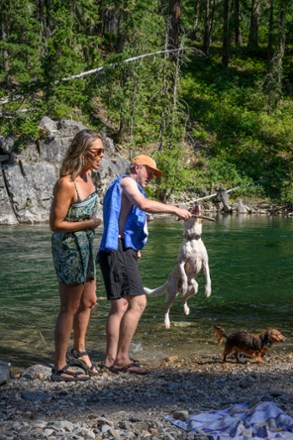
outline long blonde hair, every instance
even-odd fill
[[[73,180],[85,169],[87,164],[87,160],[86,155],[92,146],[93,143],[98,139],[103,139],[101,134],[89,129],[84,129],[77,133],[74,137],[68,149],[61,165],[60,173],[60,177],[65,176],[70,176]]]

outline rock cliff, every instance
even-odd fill
[[[0,136],[0,224],[36,223],[47,222],[49,218],[49,213],[54,185],[59,175],[59,169],[67,148],[75,134],[82,129],[86,128],[80,122],[64,120],[56,122],[44,116],[39,125],[40,131],[39,137],[35,142],[28,144],[21,153],[17,154],[15,144],[12,139]],[[105,154],[102,168],[94,174],[94,180],[97,187],[100,191],[100,200],[102,197],[105,189],[112,180],[125,171],[129,163],[126,159],[117,155],[114,150],[112,141],[106,138],[105,147]]]

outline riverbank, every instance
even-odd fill
[[[208,440],[204,435],[188,434],[172,425],[165,417],[170,414],[176,418],[186,418],[188,414],[213,409],[217,410],[226,408],[236,403],[245,402],[273,401],[287,414],[293,418],[293,353],[277,353],[272,350],[266,356],[266,363],[260,364],[246,361],[242,364],[237,364],[232,360],[223,364],[218,354],[207,356],[193,356],[189,358],[181,358],[174,356],[156,361],[149,365],[149,374],[143,377],[127,373],[114,374],[103,368],[98,376],[85,383],[51,383],[50,378],[50,367],[36,365],[18,373],[17,377],[0,387],[0,410],[1,414],[0,439],[4,440],[25,438],[26,440],[47,438],[51,440],[60,439],[93,439],[97,440],[110,439],[197,439]]]

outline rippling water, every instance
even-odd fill
[[[279,328],[288,338],[285,344],[274,346],[274,350],[291,350],[293,341],[293,223],[291,219],[275,217],[243,216],[219,217],[216,223],[204,222],[203,238],[209,254],[213,294],[208,300],[204,295],[204,278],[202,273],[198,276],[199,293],[189,301],[190,315],[185,317],[181,301],[178,297],[170,313],[172,328],[166,331],[163,324],[165,301],[165,296],[149,299],[148,306],[140,322],[138,330],[132,345],[133,353],[142,358],[150,360],[154,358],[175,355],[220,353],[222,349],[216,346],[212,330],[214,324],[222,325],[228,332],[238,329],[259,331],[269,326]],[[0,305],[1,359],[9,360],[16,366],[30,365],[37,362],[51,362],[53,357],[53,332],[59,304],[57,284],[51,258],[50,241],[50,232],[47,226],[0,226],[0,242],[1,254],[0,277],[1,288]],[[158,218],[149,225],[150,237],[140,263],[144,284],[153,288],[163,283],[174,266],[178,250],[182,240],[182,223],[168,218]],[[98,286],[99,306],[93,310],[88,332],[88,348],[94,352],[96,359],[102,359],[105,348],[105,323],[108,307],[101,277],[98,271]],[[98,233],[96,240],[97,247],[100,237]]]

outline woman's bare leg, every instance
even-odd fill
[[[96,304],[96,279],[87,281],[84,287],[81,298],[79,307],[74,317],[73,327],[74,329],[74,343],[73,348],[79,353],[86,352],[86,334],[90,318],[91,310]],[[82,358],[90,368],[91,362],[88,356],[83,356]],[[96,372],[95,368],[93,372]]]
[[[76,285],[71,285],[59,284],[60,302],[60,311],[56,322],[54,339],[55,337],[55,362],[54,366],[56,370],[62,369],[66,364],[66,355],[71,333],[73,327],[74,317],[79,307],[84,286],[82,284]]]

